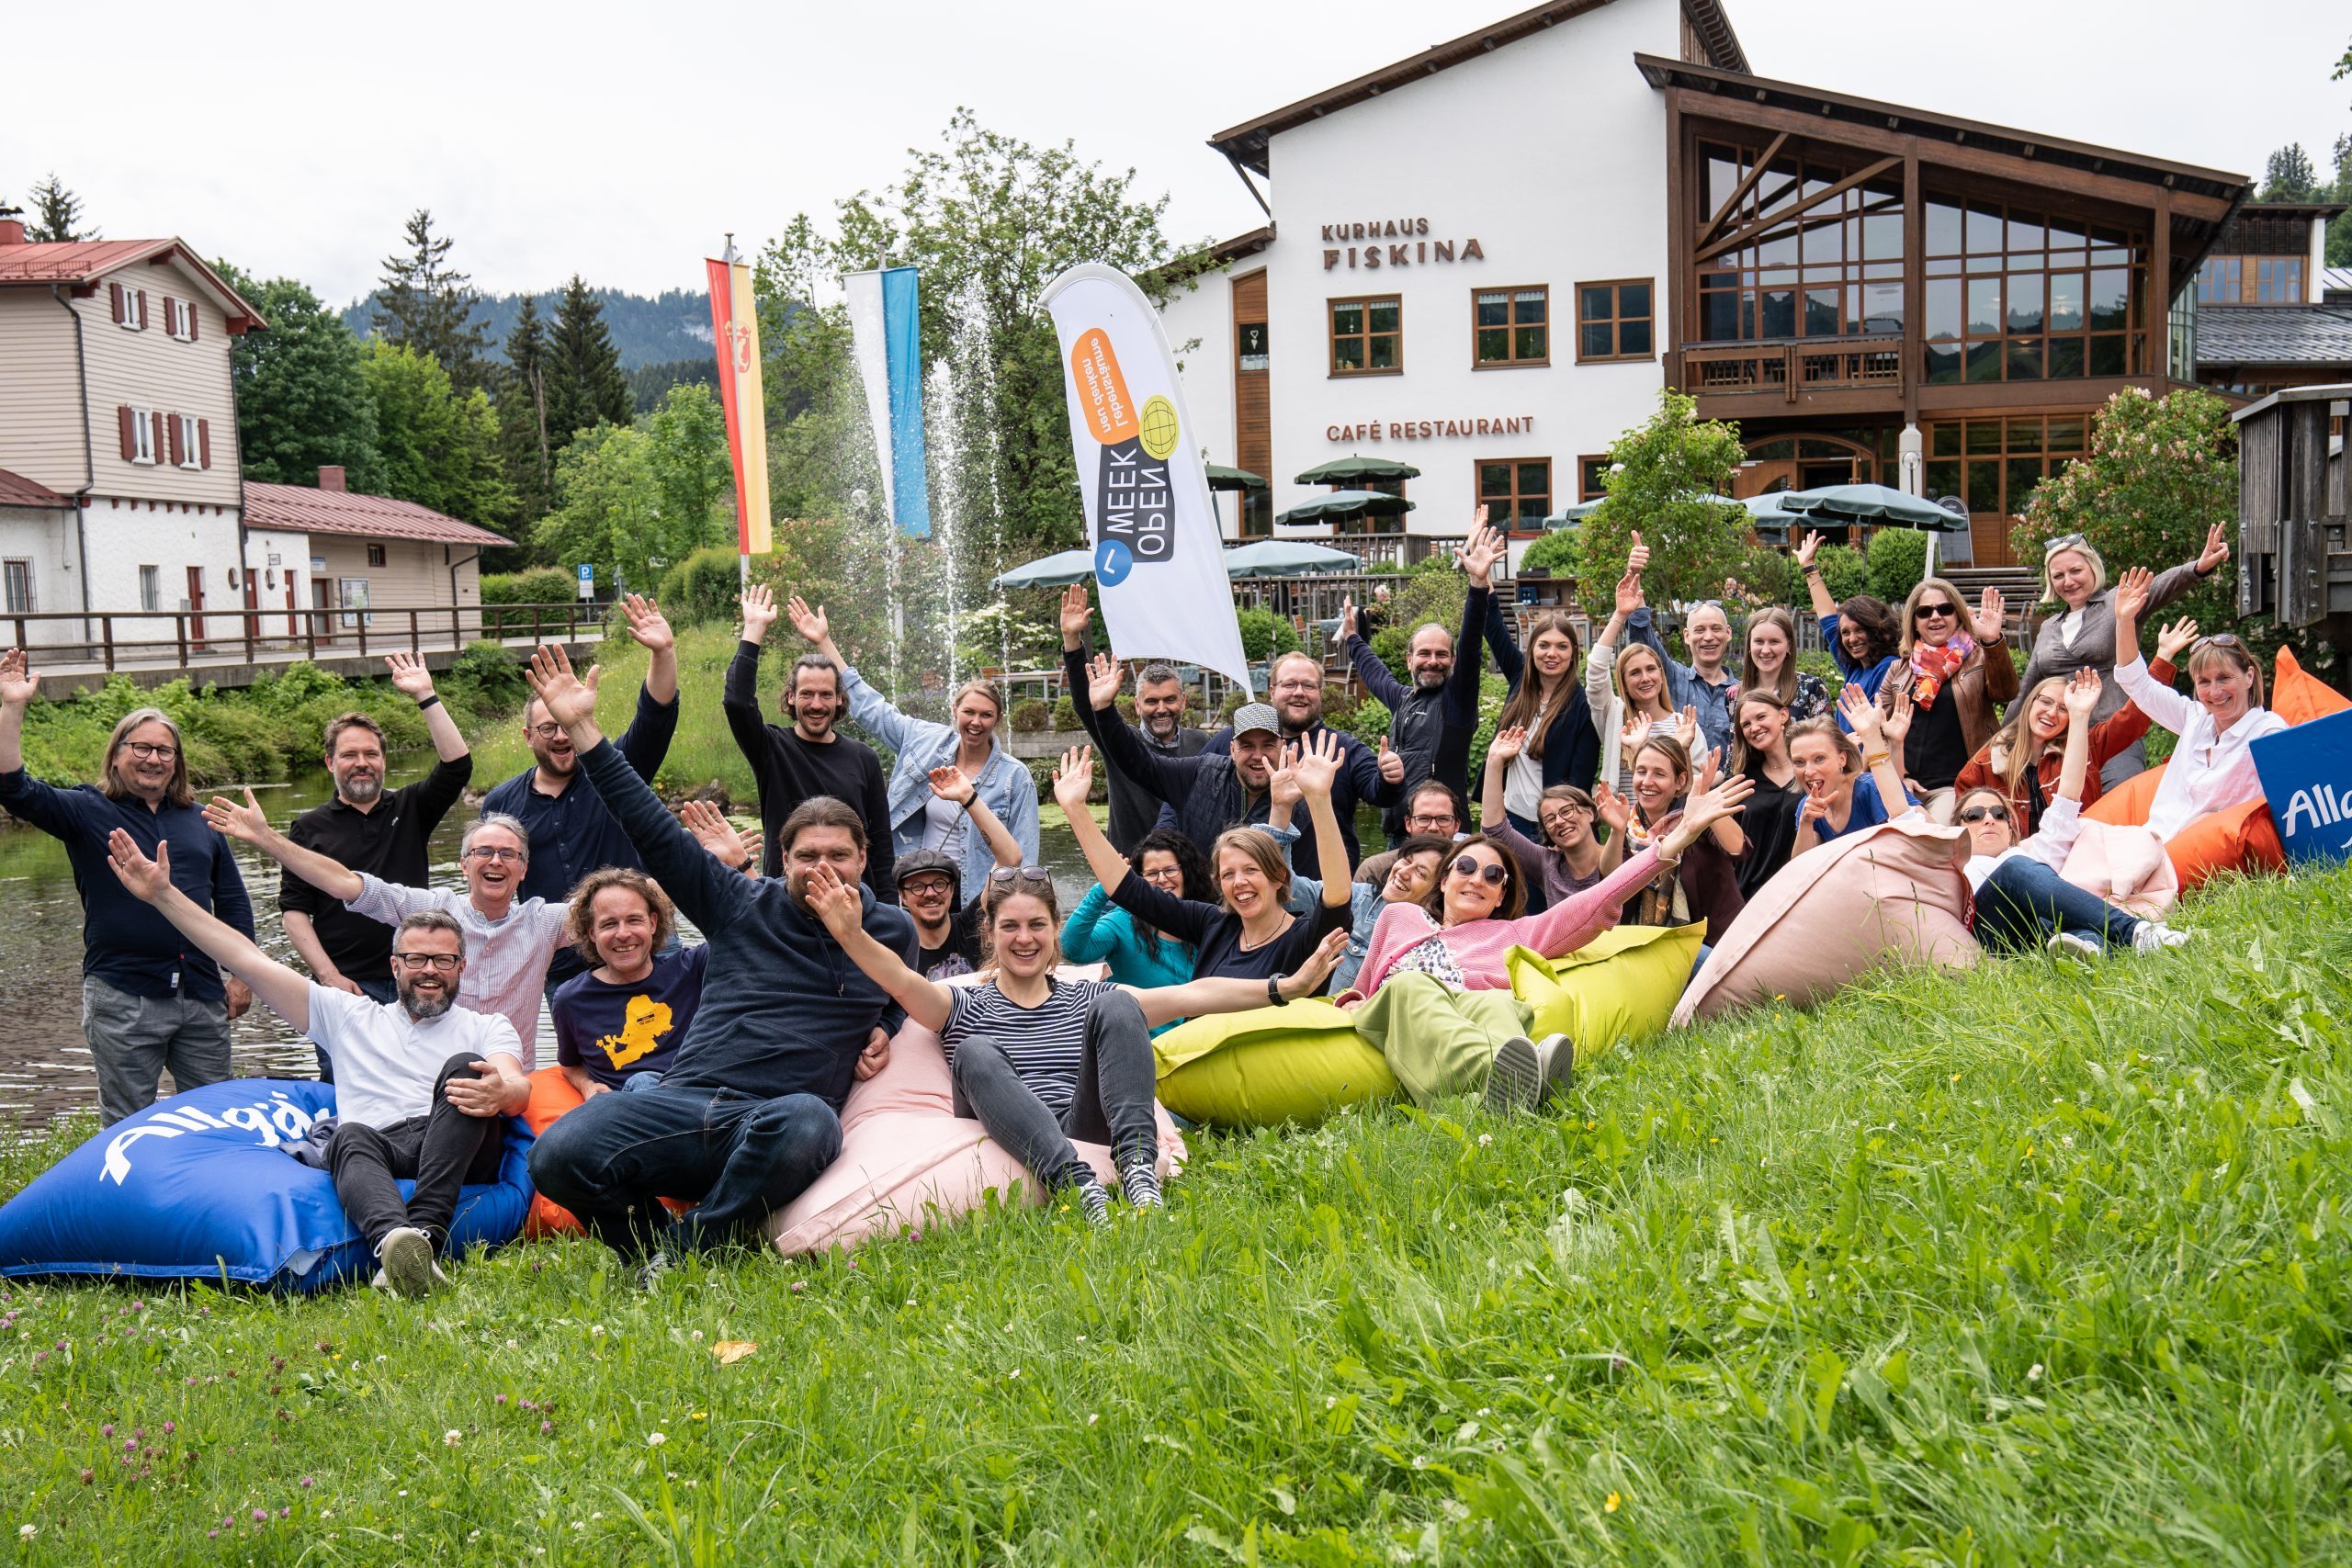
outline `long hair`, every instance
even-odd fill
[[[1742,694],[1764,691],[1777,697],[1783,707],[1794,700],[1797,693],[1797,634],[1794,619],[1789,611],[1780,606],[1767,606],[1749,616],[1743,642],[1743,666],[1740,682]],[[1777,626],[1783,634],[1789,652],[1777,676],[1769,687],[1763,684],[1751,649],[1755,630],[1763,626]]]
[[[1893,606],[1872,595],[1858,594],[1841,603],[1838,611],[1842,626],[1857,626],[1864,631],[1866,642],[1865,666],[1873,665],[1907,646],[1904,639],[1904,628],[1898,625]]]
[[[1541,760],[1546,730],[1576,692],[1582,649],[1572,622],[1565,613],[1548,612],[1535,617],[1530,625],[1526,644],[1528,652],[1520,684],[1510,695],[1496,724],[1498,730],[1521,727],[1528,731],[1524,750],[1529,756]],[[1544,713],[1544,725],[1536,724],[1536,716],[1543,702],[1542,679],[1532,660],[1534,642],[1546,634],[1557,634],[1568,641],[1572,656],[1555,691],[1555,707]]]
[[[1906,597],[1901,615],[1899,652],[1908,659],[1917,643],[1916,608],[1922,596],[1929,591],[1940,592],[1952,603],[1956,626],[1954,634],[1973,637],[1966,598],[1945,578],[1929,576],[1914,587]]]
[[[1178,897],[1193,901],[1214,904],[1217,897],[1216,880],[1207,862],[1189,837],[1171,829],[1154,829],[1137,840],[1126,857],[1130,867],[1139,878],[1143,875],[1145,857],[1151,852],[1168,852],[1175,861],[1181,882]],[[1158,963],[1162,933],[1143,921],[1132,922],[1147,958]],[[1188,948],[1190,944],[1179,942],[1179,946]]]
[[[2007,719],[1988,742],[1988,759],[1995,753],[2000,753],[1999,775],[2011,805],[2024,798],[2025,779],[2037,767],[2041,755],[2052,744],[2063,744],[2063,733],[2056,742],[2038,742],[2031,734],[2030,715],[2036,697],[2053,688],[2063,693],[2068,683],[2067,677],[2052,676],[2039,682],[2011,704]]]
[[[1645,655],[1658,665],[1660,683],[1657,700],[1662,714],[1670,716],[1674,712],[1665,660],[1654,649],[1645,644],[1633,643],[1620,649],[1611,671],[1611,679],[1617,696],[1631,713],[1636,711],[1634,701],[1626,693],[1625,673],[1627,662],[1638,655]]]
[[[1219,902],[1224,902],[1221,882],[1222,855],[1229,849],[1245,856],[1272,885],[1276,905],[1287,906],[1290,896],[1292,873],[1276,840],[1260,827],[1248,826],[1227,829],[1215,840],[1208,858],[1213,872],[1216,874]]]
[[[138,798],[124,782],[117,765],[129,734],[145,724],[160,723],[169,731],[175,752],[173,771],[165,790],[165,802],[177,808],[193,806],[194,796],[188,774],[188,762],[184,736],[177,723],[158,707],[141,707],[126,714],[114,727],[104,756],[101,787],[107,797],[119,801]]]
[[[1442,859],[1437,876],[1421,901],[1421,908],[1442,927],[1444,918],[1444,884],[1455,861],[1467,852],[1482,846],[1496,853],[1506,874],[1503,895],[1490,919],[1517,919],[1525,908],[1526,893],[1524,875],[1517,856],[1492,840],[1478,837],[1463,841],[1453,848],[1460,852],[1448,859]]]
[[[564,936],[580,956],[592,964],[601,965],[604,961],[594,942],[594,903],[599,893],[618,886],[642,898],[656,923],[650,946],[656,953],[667,946],[676,932],[676,907],[655,881],[639,869],[606,866],[590,873],[574,886],[567,904]]]
[[[1747,774],[1761,766],[1763,755],[1749,745],[1739,721],[1739,712],[1751,703],[1762,705],[1780,711],[1786,717],[1789,704],[1780,695],[1770,691],[1743,690],[1733,712],[1734,751],[1732,770],[1734,773]],[[1790,731],[1784,727],[1782,739],[1784,747]]]

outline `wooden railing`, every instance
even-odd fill
[[[1807,338],[1763,342],[1689,344],[1682,348],[1682,390],[1692,395],[1779,392],[1791,403],[1804,392],[1874,388],[1900,389],[1903,378],[1903,339],[1897,335],[1840,338]]]
[[[28,649],[43,666],[97,665],[106,671],[289,659],[371,655],[396,650],[457,649],[474,640],[572,641],[602,630],[605,605],[576,601],[561,604],[365,608],[244,608],[140,612],[0,614],[8,646]]]

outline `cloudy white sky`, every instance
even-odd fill
[[[114,0],[102,25],[67,6],[13,6],[0,84],[0,197],[13,200],[54,168],[111,237],[175,233],[260,274],[300,276],[334,302],[364,292],[412,208],[430,206],[481,288],[548,288],[571,274],[640,292],[700,285],[698,260],[730,228],[754,244],[846,192],[884,183],[966,103],[991,128],[1137,171],[1139,189],[1170,195],[1172,237],[1219,237],[1255,225],[1259,211],[1204,139],[1212,132],[1514,12],[1516,0],[1353,0],[1344,7],[1232,0],[1112,7],[1028,0],[969,3],[550,5],[414,0],[401,7],[236,3],[203,7]],[[2326,80],[2352,34],[2344,0],[1725,0],[1759,73],[2254,175],[2278,143],[2301,140],[2319,163],[2352,121],[2352,83]],[[1135,51],[1100,56],[1107,28]]]

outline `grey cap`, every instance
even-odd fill
[[[1235,711],[1232,719],[1232,727],[1235,737],[1254,731],[1261,731],[1280,738],[1282,734],[1279,716],[1272,705],[1251,701],[1243,705]]]

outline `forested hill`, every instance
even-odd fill
[[[668,362],[708,360],[713,353],[707,294],[673,288],[652,298],[610,288],[591,288],[625,370]],[[503,361],[504,342],[520,310],[521,294],[483,296],[474,317],[487,326],[490,357]],[[373,330],[373,296],[352,304],[343,311],[343,321],[357,335],[364,338]],[[562,292],[560,288],[542,291],[536,297],[542,321],[553,322]]]

